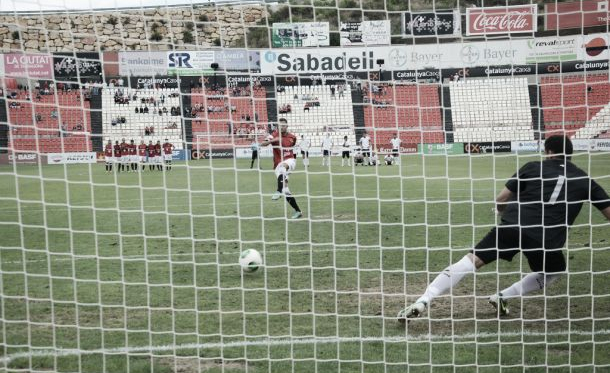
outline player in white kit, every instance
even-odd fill
[[[324,165],[330,166],[330,160],[332,149],[334,142],[329,133],[326,133],[325,137],[322,140],[321,148],[322,148],[323,157],[322,162],[322,166],[326,166]]]
[[[396,133],[393,138],[390,140],[392,147],[392,155],[394,159],[394,162],[398,165],[400,165],[400,148],[401,142],[400,137],[399,139]]]
[[[362,154],[364,158],[364,165],[371,165],[370,158],[371,154],[370,147],[370,138],[368,134],[369,133],[364,132],[364,135],[359,139]]]

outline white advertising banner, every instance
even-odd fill
[[[587,50],[590,56],[603,57],[608,55],[607,44],[605,49],[599,46],[609,37],[604,34],[591,34],[593,35],[545,38],[515,39],[511,40],[458,43],[389,46],[377,47],[286,49],[261,50],[261,73],[266,74],[322,73],[346,71],[351,72],[378,71],[381,67],[375,62],[380,59],[384,60],[383,70],[410,70],[473,67],[477,66],[524,65],[536,62],[546,62],[572,60],[583,60]],[[591,40],[589,48],[585,46],[584,38]]]
[[[346,22],[341,23],[340,30],[340,46],[346,46],[371,45],[389,45],[391,41],[390,20],[380,20],[378,21]]]
[[[183,75],[198,75],[202,73],[211,73],[211,65],[214,61],[214,51],[172,51],[167,53],[167,61],[168,73],[172,75],[176,74]]]
[[[610,139],[572,139],[573,147],[574,151],[603,151],[605,152],[610,151]]]
[[[272,46],[276,48],[291,47],[305,47],[330,46],[330,31],[329,22],[302,22],[300,23],[274,23],[272,27]]]
[[[96,152],[74,152],[76,153],[69,152],[64,153],[51,153],[47,154],[47,164],[73,164],[92,163],[96,163]]]
[[[539,140],[534,140],[530,141],[511,141],[511,151],[516,152],[539,152],[543,150],[544,146],[543,142]]]
[[[168,71],[167,52],[118,52],[119,72],[120,76],[145,76],[149,77],[154,76],[166,76]]]

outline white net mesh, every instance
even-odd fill
[[[439,272],[468,253],[497,222],[494,200],[508,178],[527,162],[542,160],[541,144],[550,134],[565,133],[574,138],[574,162],[606,189],[610,188],[608,1],[532,2],[317,1],[270,4],[244,2],[152,7],[126,3],[130,8],[97,9],[97,4],[67,4],[20,3],[1,4],[0,180],[0,371],[118,372],[263,371],[274,372],[471,372],[601,372],[610,369],[609,230],[607,220],[588,202],[570,230],[564,252],[569,269],[550,287],[510,301],[511,315],[499,318],[487,299],[530,272],[526,257],[491,263],[433,302],[425,317],[401,326],[396,313],[417,299]],[[272,200],[277,184],[270,147],[261,145],[283,117],[297,138],[297,160],[288,185],[303,215],[296,220],[287,194]],[[256,249],[264,256],[262,269],[244,274],[237,259],[245,249]]]

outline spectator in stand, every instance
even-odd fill
[[[143,110],[145,114],[149,113],[149,111],[148,106],[145,105]]]

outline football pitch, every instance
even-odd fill
[[[1,371],[164,372],[580,372],[610,371],[610,229],[602,215],[587,203],[569,234],[567,275],[543,292],[511,302],[511,316],[499,320],[486,297],[512,283],[530,269],[522,256],[488,266],[461,282],[451,297],[445,296],[433,303],[428,318],[413,321],[405,327],[396,322],[396,312],[419,296],[431,278],[467,253],[495,223],[493,200],[508,178],[525,162],[541,157],[506,155],[403,155],[401,166],[341,167],[338,157],[331,168],[323,168],[315,157],[306,171],[300,158],[289,185],[304,213],[303,219],[289,220],[292,211],[284,200],[270,201],[276,185],[270,158],[261,160],[262,170],[249,170],[250,160],[205,160],[177,163],[170,172],[105,174],[103,164],[58,166],[0,166]],[[573,160],[610,192],[610,154],[581,153]],[[262,252],[265,266],[253,274],[243,274],[238,264],[239,252],[250,247]]]

